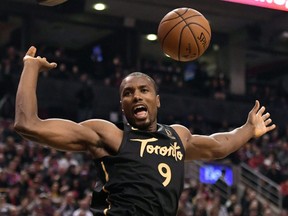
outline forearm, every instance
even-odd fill
[[[211,135],[211,137],[215,139],[218,143],[217,148],[218,155],[217,156],[218,158],[222,158],[236,151],[249,141],[250,139],[254,137],[253,126],[249,124],[244,124],[244,125],[229,132],[217,133]]]
[[[15,121],[14,126],[15,130],[25,138],[43,145],[49,146],[58,150],[81,151],[87,151],[87,144],[92,145],[95,143],[93,139],[94,131],[68,120],[60,119],[49,119],[43,120],[38,117],[38,111],[36,91],[39,73],[43,71],[47,71],[54,68],[58,65],[54,62],[49,63],[45,57],[35,56],[36,52],[36,48],[31,45],[23,59],[24,65],[20,79],[16,96]]]
[[[254,107],[250,111],[246,122],[244,125],[229,132],[216,133],[209,136],[193,135],[187,135],[181,131],[188,131],[179,129],[179,135],[181,132],[184,137],[183,142],[186,143],[186,159],[189,160],[194,159],[198,159],[213,160],[223,158],[232,153],[236,151],[249,141],[252,138],[257,138],[270,131],[274,129],[276,126],[275,124],[271,124],[270,114],[265,112],[265,106],[260,107],[260,103],[256,99]]]
[[[37,83],[39,71],[37,64],[30,62],[25,62],[23,70],[20,79],[16,96],[15,113],[15,130],[28,126],[28,122],[33,123],[33,119],[38,119],[37,114],[38,110],[36,93]]]

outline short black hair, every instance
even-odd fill
[[[154,79],[148,75],[144,73],[140,72],[133,72],[124,77],[120,85],[119,92],[120,90],[120,95],[121,93],[121,91],[123,83],[126,78],[131,76],[138,77],[145,77],[152,82],[153,85],[155,90],[156,94],[158,94],[158,87]]]

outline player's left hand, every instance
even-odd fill
[[[254,132],[253,133],[255,138],[259,137],[268,132],[276,128],[276,125],[274,124],[270,124],[272,123],[272,119],[270,117],[270,113],[268,112],[265,113],[265,108],[263,105],[260,109],[260,104],[258,100],[256,100],[254,106],[248,115],[247,124],[249,124],[254,128]]]

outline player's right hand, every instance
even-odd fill
[[[35,57],[35,56],[37,49],[33,46],[31,46],[28,50],[23,58],[23,61],[25,65],[28,64],[30,65],[31,64],[36,67],[37,67],[38,71],[47,71],[57,67],[57,64],[54,62],[49,63],[45,57],[41,57],[39,56]]]

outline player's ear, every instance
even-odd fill
[[[160,100],[160,95],[157,95],[156,98],[157,108],[160,108],[161,105]]]

